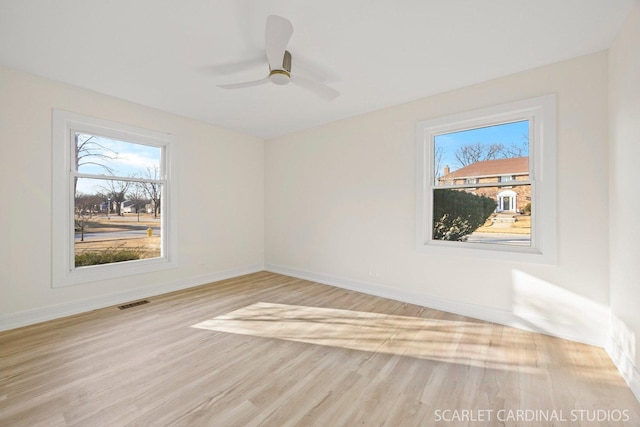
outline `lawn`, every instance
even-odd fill
[[[497,233],[520,234],[531,234],[531,216],[527,215],[516,215],[515,217],[516,221],[511,223],[504,223],[496,224],[492,223],[491,219],[487,220],[484,225],[477,229],[476,232],[487,233]]]
[[[140,258],[152,258],[161,256],[161,239],[158,231],[154,230],[154,236],[147,237],[146,230],[150,227],[158,227],[161,220],[150,215],[140,215],[139,222],[136,213],[125,216],[110,215],[109,219],[105,216],[89,218],[85,226],[85,233],[97,233],[105,235],[103,236],[88,238],[84,241],[75,241],[75,255],[90,252],[109,252],[132,251],[137,252]],[[145,232],[139,236],[131,237],[124,237],[118,236],[113,233],[139,230]]]

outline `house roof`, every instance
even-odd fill
[[[529,169],[528,161],[529,157],[513,157],[515,158],[496,159],[476,162],[442,176],[440,179],[450,179],[461,178],[478,177],[527,174]]]

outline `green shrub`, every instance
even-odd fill
[[[462,191],[446,189],[444,190],[437,190],[434,192],[433,231],[433,239],[440,240],[461,241],[485,223],[488,218],[495,209],[497,205],[493,199],[484,196],[480,196]]]
[[[78,267],[114,263],[120,262],[140,259],[141,255],[140,251],[133,249],[123,249],[112,251],[108,250],[99,252],[88,252],[80,253],[75,255],[75,266]]]
[[[531,203],[527,203],[527,205],[525,205],[523,209],[523,213],[527,215],[531,215]]]

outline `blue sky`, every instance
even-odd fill
[[[455,158],[455,152],[461,147],[466,145],[478,143],[487,144],[501,143],[508,147],[513,144],[521,145],[528,140],[529,130],[529,121],[520,121],[516,122],[469,130],[444,134],[435,137],[435,147],[443,147],[444,150],[442,163],[442,167],[449,165],[452,170],[460,169],[460,165]]]
[[[114,175],[124,177],[148,177],[147,168],[160,170],[161,156],[161,148],[139,144],[120,141],[102,137],[94,137],[96,142],[105,149],[100,150],[97,145],[91,145],[92,150],[102,154],[111,158],[102,158],[98,156],[88,156],[80,161],[86,163],[79,166],[79,172],[83,173],[110,176],[106,169],[94,163],[99,163],[111,169]],[[92,180],[79,180],[78,185],[78,191],[85,194],[93,194],[102,189],[96,189],[93,184],[88,184],[97,182]],[[86,139],[87,135],[81,134],[81,138]]]

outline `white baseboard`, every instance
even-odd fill
[[[88,299],[0,316],[0,331],[12,329],[123,303],[192,287],[204,284],[265,270],[276,273],[399,301],[410,303],[500,324],[602,347],[607,343],[608,326],[601,331],[590,330],[588,334],[578,331],[573,331],[565,325],[549,325],[544,329],[537,327],[540,322],[529,321],[509,311],[483,306],[412,292],[390,288],[382,285],[349,279],[272,264],[256,265],[221,271],[209,274],[149,287],[144,287]]]
[[[33,324],[116,305],[131,301],[189,288],[213,282],[227,279],[264,270],[263,265],[252,265],[233,269],[225,270],[182,280],[175,281],[154,286],[143,287],[87,299],[10,314],[0,316],[0,331],[8,330]]]
[[[274,264],[265,264],[265,270],[272,272],[372,295],[427,307],[494,323],[557,337],[604,348],[609,334],[609,325],[604,325],[598,330],[592,330],[587,331],[573,329],[569,326],[546,318],[544,322],[535,321],[538,319],[527,319],[516,315],[512,312],[484,306],[476,305],[429,295],[390,288],[382,285],[327,275]],[[536,325],[545,324],[545,329]]]
[[[640,403],[640,371],[634,362],[615,340],[613,337],[610,337],[607,342],[605,349],[616,367],[628,385],[635,397]]]

